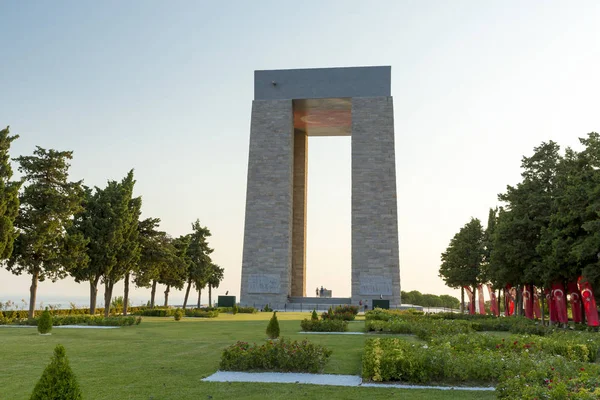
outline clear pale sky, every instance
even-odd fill
[[[150,1],[0,2],[0,125],[21,136],[11,150],[13,156],[31,154],[35,146],[74,151],[72,179],[99,186],[122,177],[133,167],[137,178],[136,193],[143,196],[143,217],[161,217],[161,228],[174,236],[188,233],[196,217],[212,231],[213,260],[225,268],[225,279],[218,291],[239,294],[250,118],[254,70],[350,66],[391,65],[395,120],[401,278],[402,290],[458,295],[458,291],[447,288],[438,276],[440,255],[458,229],[474,215],[486,223],[488,208],[497,205],[497,194],[520,179],[520,159],[543,141],[554,140],[563,146],[577,146],[577,138],[600,129],[600,4],[596,1],[357,1]],[[334,296],[348,296],[350,287],[350,137],[320,138],[309,139],[308,234],[308,295],[321,285],[333,290]],[[38,302],[87,302],[88,286],[68,279],[56,283],[44,282],[39,285]],[[3,269],[0,273],[0,300],[28,300],[29,276],[15,276]],[[132,300],[136,305],[149,299],[148,289],[135,289]],[[182,292],[171,294],[171,303],[182,302]]]

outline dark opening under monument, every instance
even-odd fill
[[[280,308],[290,298],[306,297],[306,220],[308,136],[351,136],[352,167],[351,266],[351,298],[346,301],[357,305],[360,300],[384,297],[393,306],[400,305],[400,294],[393,105],[391,94],[391,67],[364,67],[255,71],[255,87],[252,108],[240,304],[262,306],[267,303]]]

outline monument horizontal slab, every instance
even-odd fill
[[[374,66],[367,67],[326,68],[276,70],[261,70],[255,71],[254,81],[255,85],[254,92],[254,100],[262,100],[304,99],[329,98],[374,97],[391,96],[391,66]]]

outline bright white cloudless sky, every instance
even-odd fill
[[[161,217],[161,228],[174,236],[187,233],[196,217],[212,231],[213,260],[225,268],[225,279],[218,291],[239,294],[250,118],[254,70],[350,66],[391,65],[395,112],[396,156],[402,289],[458,295],[438,278],[439,256],[457,230],[473,216],[486,223],[488,208],[497,205],[497,194],[520,179],[520,159],[543,141],[554,140],[563,146],[577,146],[577,138],[600,128],[600,3],[593,1],[566,2],[562,1],[331,1],[313,0],[301,2],[261,1],[197,2],[188,1],[0,2],[0,125],[21,136],[11,150],[13,156],[31,154],[35,146],[74,151],[71,179],[83,179],[88,186],[104,186],[108,179],[119,179],[135,167],[137,193],[143,197],[143,217]],[[308,233],[308,294],[322,284],[339,296],[350,295],[350,138],[311,138],[309,142]],[[66,304],[71,300],[86,304],[89,286],[67,279],[56,283],[44,282],[39,285],[38,301]],[[0,300],[28,299],[29,278],[0,270]],[[134,290],[134,305],[150,298],[148,289]],[[183,293],[171,294],[171,303],[181,303]]]

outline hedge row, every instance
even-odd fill
[[[87,315],[66,315],[64,316],[61,315],[52,317],[52,326],[71,325],[105,326],[130,326],[142,322],[140,317],[129,316],[125,317],[124,316],[103,318],[103,316],[93,315],[95,316]],[[0,319],[0,324],[9,324],[37,326],[40,317],[39,316],[32,319],[17,319],[6,322],[9,320],[5,318]]]
[[[90,315],[90,308],[71,308],[69,309],[49,309],[50,314],[54,316],[61,315]],[[19,319],[28,318],[28,310],[0,310],[0,318]],[[144,306],[139,307],[128,307],[128,314],[134,314],[149,308]],[[122,308],[117,308],[111,307],[110,312],[111,314],[122,313]],[[96,308],[95,314],[99,315],[104,314],[105,308]],[[36,313],[41,313],[41,310],[36,310]]]
[[[204,309],[186,309],[185,312],[185,316],[189,317],[210,318],[215,318],[219,316],[219,310],[217,309],[208,310]]]
[[[325,319],[319,320],[314,320],[304,319],[301,323],[301,327],[303,331],[308,332],[346,332],[348,329],[348,322],[344,320],[339,320],[335,319],[329,320]]]
[[[245,307],[237,306],[237,310],[236,313],[242,313],[253,314],[258,312],[257,308],[251,307]],[[232,307],[218,307],[219,312],[226,313],[234,313],[234,308]]]

